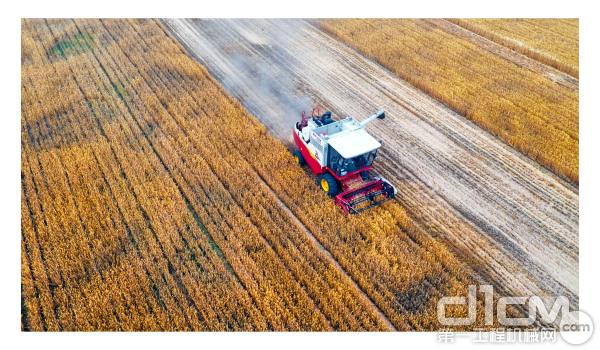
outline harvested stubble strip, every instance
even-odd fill
[[[369,56],[405,80],[441,101],[528,156],[562,176],[578,183],[578,92],[556,83],[541,75],[518,66],[464,39],[448,33],[425,20],[366,20],[351,19],[321,22],[321,27],[344,42]]]

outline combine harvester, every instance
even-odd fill
[[[303,111],[301,121],[296,123],[293,134],[294,139],[298,149],[293,154],[299,165],[307,164],[314,174],[318,176],[317,183],[328,195],[335,198],[335,202],[346,213],[354,214],[382,203],[387,200],[395,197],[396,189],[386,180],[370,173],[374,159],[381,144],[364,129],[365,125],[376,119],[385,119],[385,111],[380,111],[360,122],[351,117],[336,121],[332,119],[331,112],[319,113],[314,110],[310,118]]]

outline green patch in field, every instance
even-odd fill
[[[165,310],[167,309],[167,307],[162,298],[159,290],[156,284],[152,283],[151,288],[154,295],[161,308]]]
[[[113,89],[120,99],[124,102],[126,102],[125,100],[127,96],[127,93],[124,86],[120,83],[116,83],[111,81],[111,82]]]
[[[88,34],[83,34],[79,33],[75,35],[58,41],[48,50],[49,56],[54,57],[66,58],[66,57],[84,52],[91,49],[94,45],[94,41],[92,37]]]
[[[196,253],[191,250],[187,245],[185,248],[185,251],[188,259],[190,259],[195,265],[199,272],[204,273],[205,271],[204,267],[202,265],[199,261],[197,255],[196,257]]]
[[[189,211],[200,230],[204,235],[206,237],[211,248],[223,262],[227,270],[232,273],[234,272],[233,268],[227,260],[223,252],[217,244],[212,238],[206,227],[202,222],[198,214],[191,204],[187,198],[184,198],[187,207]]]

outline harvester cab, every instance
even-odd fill
[[[294,153],[294,157],[300,165],[308,165],[311,170],[317,177],[317,183],[323,191],[335,199],[337,205],[341,207],[344,212],[354,214],[366,209],[380,204],[389,199],[394,198],[396,190],[388,181],[379,176],[372,174],[372,165],[382,144],[371,136],[364,128],[366,124],[376,119],[385,119],[385,111],[380,111],[360,122],[351,117],[336,121],[333,121],[331,112],[319,113],[313,115],[309,118],[303,111],[301,121],[297,123],[294,129],[293,136],[298,149]]]

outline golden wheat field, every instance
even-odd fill
[[[116,330],[437,330],[436,303],[441,295],[465,295],[474,273],[444,246],[412,222],[399,202],[389,202],[360,216],[346,217],[323,193],[316,191],[312,177],[295,165],[289,151],[235,100],[225,94],[204,68],[189,57],[178,43],[168,36],[160,22],[151,20],[22,20],[21,103],[21,199],[22,228],[21,251],[22,329],[35,331]],[[527,100],[537,103],[520,111],[533,119],[525,126],[519,118],[506,118],[504,104],[495,105],[496,117],[485,117],[469,104],[472,87],[456,75],[458,89],[438,89],[449,81],[442,73],[431,89],[459,98],[468,115],[502,134],[511,130],[519,147],[530,141],[540,148],[553,136],[560,137],[558,153],[533,154],[576,180],[577,167],[568,161],[560,162],[561,152],[577,146],[577,131],[568,118],[547,121],[537,111],[577,103],[576,93],[548,88],[542,80],[528,82]],[[404,30],[407,37],[445,34],[432,30],[425,35],[422,23],[414,22],[393,30],[387,23],[369,36]],[[480,99],[496,96],[496,83],[478,75],[479,86],[489,86],[481,92]],[[342,38],[349,29],[357,39],[362,35],[354,22],[339,22],[335,27]],[[525,77],[502,65],[510,80],[523,82]],[[481,60],[481,75],[488,62],[485,53],[476,53],[472,60]],[[414,75],[425,77],[430,67],[423,63]],[[438,65],[449,74],[455,71],[450,63]],[[382,59],[395,52],[391,44],[381,54]],[[460,316],[465,310],[453,309]]]
[[[578,77],[578,20],[566,20],[558,22],[536,20],[518,21],[474,20],[458,20],[459,26],[446,20],[393,20],[344,19],[321,22],[321,28],[380,63],[405,80],[439,100],[531,158],[567,179],[577,183],[579,178],[579,106],[578,79],[539,65],[538,60]],[[535,60],[522,59],[517,53],[506,49],[503,45],[523,53]],[[489,41],[460,26],[471,29],[493,41]]]
[[[579,76],[579,19],[453,19],[452,21],[489,39],[505,45],[530,57],[541,61],[560,70],[577,77]]]

